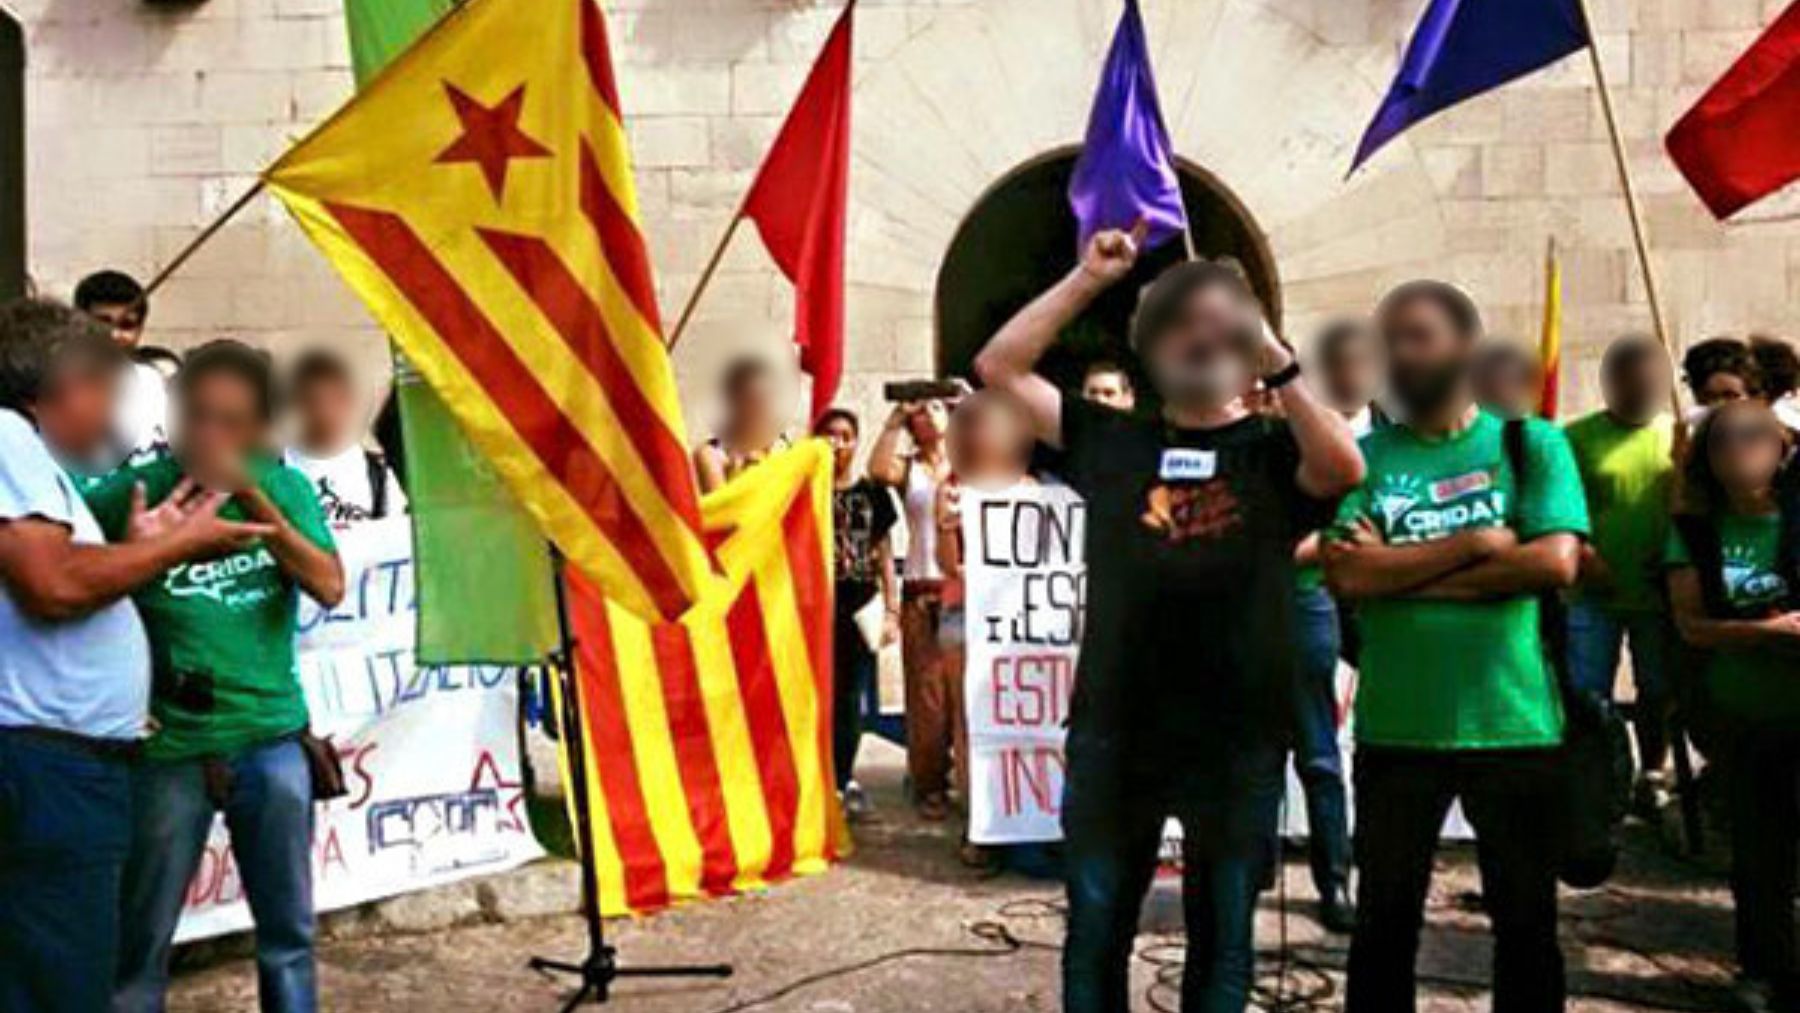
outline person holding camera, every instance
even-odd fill
[[[161,1010],[168,983],[170,949],[188,885],[201,859],[216,811],[223,811],[255,926],[261,1008],[278,1013],[310,1013],[317,1008],[311,864],[314,783],[302,739],[310,723],[298,673],[295,641],[301,592],[329,609],[344,595],[344,576],[326,519],[307,478],[268,454],[276,398],[270,357],[237,341],[217,340],[193,350],[176,379],[178,438],[173,453],[121,469],[89,491],[87,501],[110,539],[125,538],[132,515],[154,503],[138,526],[154,527],[164,512],[196,496],[229,494],[225,517],[260,523],[268,533],[234,552],[172,567],[135,596],[149,635],[154,683],[151,711],[157,725],[133,784],[134,834],[123,883],[123,929],[114,1010],[118,1013]]]
[[[1020,312],[995,335],[975,361],[980,378],[1024,403],[1038,438],[1066,454],[1073,487],[1087,499],[1088,606],[1069,726],[1063,820],[1069,917],[1063,964],[1064,1008],[1072,1013],[1104,1013],[1128,1008],[1128,967],[1141,904],[1156,868],[1164,820],[1175,815],[1184,826],[1184,899],[1188,931],[1182,1007],[1188,1013],[1237,1013],[1246,1008],[1254,967],[1253,914],[1275,841],[1294,666],[1294,551],[1301,536],[1327,523],[1333,500],[1362,480],[1362,461],[1347,423],[1307,388],[1291,353],[1264,324],[1260,306],[1241,272],[1229,264],[1194,260],[1169,268],[1143,292],[1130,337],[1162,406],[1157,418],[1139,418],[1065,394],[1033,370],[1061,331],[1136,265],[1144,229],[1096,234],[1076,269]],[[1258,379],[1285,417],[1254,414],[1244,404]]]
[[[949,818],[957,705],[961,674],[941,664],[939,637],[946,583],[937,552],[938,526],[935,513],[939,487],[950,478],[951,466],[946,446],[950,401],[940,398],[898,401],[871,449],[867,473],[872,480],[896,491],[901,498],[907,533],[906,551],[901,563],[902,595],[900,622],[908,769],[914,805],[925,820],[936,822]],[[892,394],[914,393],[901,384]]]

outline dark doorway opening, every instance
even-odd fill
[[[22,26],[0,8],[0,300],[23,295],[27,288],[25,198],[25,44]]]
[[[1076,265],[1077,226],[1065,196],[1079,149],[1069,148],[1039,157],[1014,170],[984,194],[959,227],[942,264],[937,281],[937,362],[940,376],[968,376],[974,355],[1010,316]],[[1205,257],[1232,257],[1240,263],[1278,326],[1280,314],[1279,283],[1267,244],[1241,204],[1216,178],[1189,163],[1179,165],[1186,208],[1197,253]],[[1140,288],[1186,255],[1181,241],[1170,241],[1147,255],[1125,281],[1115,286],[1068,329],[1039,370],[1065,388],[1076,386],[1086,365],[1101,358],[1132,365],[1126,334]]]

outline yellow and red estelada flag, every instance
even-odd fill
[[[697,495],[671,366],[663,341],[602,13],[592,0],[469,0],[385,69],[357,97],[268,169],[264,180],[379,320],[562,553],[622,606],[641,616],[673,619],[685,613],[717,576],[701,535]]]
[[[829,449],[813,440],[776,456],[699,503],[669,359],[663,344],[601,14],[592,0],[469,0],[366,86],[357,98],[268,170],[266,182],[374,313],[567,558],[589,802],[583,851],[593,860],[604,913],[648,912],[686,898],[734,893],[823,868],[846,847],[831,781],[831,473]]]
[[[1541,333],[1539,354],[1542,376],[1538,409],[1541,417],[1552,420],[1558,418],[1563,328],[1563,281],[1561,264],[1554,237],[1547,244],[1544,314]]]
[[[705,530],[727,575],[723,586],[677,622],[647,622],[605,599],[583,580],[572,580],[571,595],[589,792],[589,838],[581,845],[593,855],[603,914],[647,913],[680,901],[756,889],[791,876],[821,871],[849,846],[833,791],[830,744],[832,683],[831,474],[829,448],[812,439],[749,470],[704,501]]]

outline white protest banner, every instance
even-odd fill
[[[517,669],[503,666],[417,667],[412,663],[416,606],[409,521],[401,517],[352,524],[335,532],[349,590],[342,604],[329,611],[303,599],[299,619],[299,666],[315,733],[331,737],[343,759],[350,794],[317,808],[313,847],[315,906],[326,911],[518,866],[542,854],[527,821],[519,755]],[[245,929],[252,925],[222,819],[216,823],[188,895],[177,937],[184,941]]]
[[[961,498],[966,604],[965,704],[968,718],[971,793],[969,839],[978,845],[1053,841],[1061,838],[1059,819],[1065,769],[1064,732],[1075,676],[1086,589],[1083,549],[1087,509],[1079,496],[1065,486],[1023,484],[995,493],[963,487]]]

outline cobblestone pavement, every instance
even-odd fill
[[[728,982],[635,980],[617,987],[612,1008],[631,1013],[709,1013],[753,1009],[761,1013],[992,1013],[1057,1009],[1058,890],[1052,883],[972,872],[957,862],[954,830],[917,821],[901,804],[898,753],[873,743],[863,754],[880,812],[858,830],[860,852],[840,869],[765,894],[694,906],[658,917],[610,927],[624,964],[728,960],[738,971]],[[1638,828],[1621,875],[1604,891],[1565,897],[1563,936],[1579,1013],[1631,1010],[1728,1010],[1730,907],[1721,881],[1671,856],[1652,832]],[[453,1013],[555,1011],[567,985],[525,969],[530,954],[577,958],[585,945],[580,919],[563,915],[494,922],[495,912],[451,899],[450,927],[415,934],[387,934],[326,942],[319,955],[327,1010]],[[1472,853],[1456,847],[1443,852],[1420,961],[1425,1013],[1487,1010],[1483,987],[1492,948],[1476,906]],[[1318,1002],[1289,1010],[1337,1010],[1345,941],[1323,936],[1315,924],[1303,860],[1288,862],[1288,994],[1318,996]],[[171,999],[173,1011],[254,1010],[254,966],[241,955],[179,970]],[[1180,952],[1169,940],[1146,934],[1140,942],[1134,1013],[1173,1008],[1174,992],[1155,986],[1159,962]],[[1270,896],[1258,916],[1264,985],[1277,983],[1283,922],[1279,896]],[[901,957],[794,989],[761,1005],[741,1005],[813,975],[914,948],[954,951]],[[973,956],[963,951],[992,950],[975,929],[998,921],[1028,945],[1016,954]],[[567,882],[562,868],[548,881]]]

